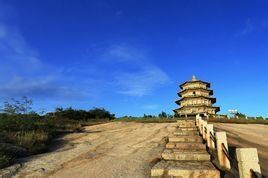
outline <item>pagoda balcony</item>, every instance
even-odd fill
[[[192,88],[190,89],[182,90],[177,92],[177,93],[181,98],[182,95],[181,94],[188,91],[193,91],[193,92],[197,90],[201,90],[207,92],[208,92],[209,95],[213,95],[213,90],[209,89],[199,88]]]
[[[175,101],[175,103],[180,104],[183,100],[192,99],[190,100],[195,100],[199,98],[203,98],[211,101],[211,105],[212,104],[216,103],[216,98],[211,97],[207,96],[199,95],[190,95],[186,96],[180,99]],[[206,104],[206,102],[196,102],[196,104]]]

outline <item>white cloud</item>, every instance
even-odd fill
[[[143,96],[152,93],[155,89],[168,83],[169,79],[168,75],[151,61],[142,49],[136,48],[128,43],[122,44],[113,44],[101,50],[101,54],[93,60],[86,61],[84,65],[82,61],[76,66],[70,64],[70,67],[62,66],[61,68],[44,63],[36,50],[29,45],[19,29],[14,26],[8,26],[0,17],[0,97],[4,97],[22,95],[34,96],[44,98],[73,96],[72,97],[88,96],[89,92],[96,91],[112,90],[116,93],[133,96]],[[119,10],[118,14],[120,15],[124,12]]]
[[[0,23],[0,65],[0,70],[2,71],[6,71],[6,73],[18,73],[24,69],[25,69],[24,72],[28,72],[35,71],[39,70],[44,65],[39,58],[37,53],[28,46],[25,40],[21,34],[16,28],[7,26],[3,24]]]
[[[155,104],[150,104],[143,106],[144,109],[149,110],[155,110],[159,108],[159,105]]]
[[[114,85],[116,92],[122,94],[132,96],[142,96],[151,94],[156,89],[170,82],[169,76],[160,68],[154,64],[153,60],[149,59],[144,51],[129,45],[123,44],[116,44],[110,46],[104,50],[102,57],[102,61],[107,67],[106,73],[108,73],[111,78],[112,82],[109,82],[110,85]]]
[[[0,83],[0,98],[4,98],[17,97],[25,95],[31,97],[46,99],[80,99],[83,97],[88,97],[87,88],[85,87],[78,88],[73,84],[74,82],[67,79],[70,75],[63,67],[55,67],[44,63],[40,58],[38,53],[33,48],[29,46],[23,36],[17,28],[8,26],[0,22],[0,76],[1,74]],[[76,77],[72,80],[78,81]],[[69,76],[64,76],[67,72]]]
[[[11,80],[4,85],[0,87],[0,96],[7,98],[25,96],[36,97],[40,99],[53,99],[51,98],[58,99],[80,99],[89,96],[80,89],[80,90],[74,88],[70,88],[59,84],[57,78],[56,80],[54,76],[46,76],[29,78],[25,78],[18,76],[14,76],[16,77],[11,78]]]
[[[145,56],[144,56],[145,54],[139,50],[129,45],[123,44],[116,44],[110,46],[104,50],[102,55],[101,57],[102,61],[109,62],[117,63],[132,62],[132,64],[137,63],[139,63],[146,60]]]
[[[146,67],[142,67],[140,72],[126,72],[118,73],[118,74],[115,79],[116,83],[118,86],[118,92],[126,95],[137,96],[142,96],[151,94],[155,89],[160,87],[170,82],[168,75],[159,68],[155,66],[148,66]]]

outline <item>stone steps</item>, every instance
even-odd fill
[[[180,126],[180,124],[190,123],[194,123],[195,125],[195,120],[177,120],[177,122]]]
[[[195,127],[179,127],[178,130],[183,131],[197,131],[199,130]]]
[[[193,142],[202,143],[203,141],[203,139],[201,137],[197,136],[171,136],[173,137],[169,137],[169,142]]]
[[[197,131],[184,131],[176,130],[178,131],[174,131],[173,134],[173,135],[178,136],[198,136],[199,134],[199,132]]]
[[[170,161],[162,160],[156,164],[151,170],[151,177],[168,177],[189,178],[219,178],[221,173],[217,170],[216,170],[212,163],[209,161],[202,161],[204,162],[199,161],[195,162],[191,161]]]
[[[169,142],[166,144],[166,148],[173,149],[173,148],[185,150],[206,150],[206,146],[205,145],[201,143],[187,142]]]
[[[204,150],[195,150],[197,151],[191,150],[185,150],[169,149],[165,149],[163,153],[162,154],[162,158],[165,160],[172,160],[189,161],[210,161],[210,155]]]
[[[198,129],[195,125],[195,120],[179,120],[177,129],[173,134],[169,136],[168,142],[165,149],[162,154],[162,160],[155,165],[151,170],[151,177],[160,177],[167,178],[165,177],[192,178],[220,178],[220,173],[213,165],[210,160],[210,156],[206,150],[206,146],[203,142],[202,138],[199,134]]]
[[[195,127],[196,126],[195,123],[184,123],[186,124],[182,124],[177,127]]]

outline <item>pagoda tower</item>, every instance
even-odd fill
[[[185,82],[179,86],[181,90],[178,93],[180,99],[174,102],[181,106],[177,109],[173,110],[177,116],[182,117],[194,117],[198,114],[201,116],[215,116],[218,111],[220,111],[220,108],[218,107],[213,106],[217,99],[212,97],[214,91],[210,89],[210,83],[199,80],[198,81],[194,75],[191,80]]]

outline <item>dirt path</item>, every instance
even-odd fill
[[[267,177],[268,177],[268,125],[252,124],[214,124],[215,128],[222,131],[226,131],[227,133],[227,137],[229,146],[234,146],[240,148],[257,148],[259,156],[262,173]]]
[[[176,123],[151,124],[133,123],[130,122],[126,123],[116,122],[86,127],[85,133],[79,133],[69,134],[60,139],[67,143],[52,152],[31,157],[26,159],[24,164],[15,177],[68,177],[72,178],[87,177],[149,177],[151,168],[160,157],[165,144],[165,137],[175,129]],[[262,125],[220,124],[215,124],[215,129],[227,131],[229,146],[233,145],[239,147],[257,147],[263,172],[267,175],[268,170],[268,126]]]
[[[48,153],[28,158],[23,167],[19,171],[16,177],[40,177],[79,177],[149,177],[151,168],[160,156],[165,144],[165,136],[166,136],[175,129],[175,124],[153,124],[131,123],[124,123],[117,122],[87,127],[86,128],[86,133],[80,133],[70,134],[61,139],[68,141],[61,149]]]

